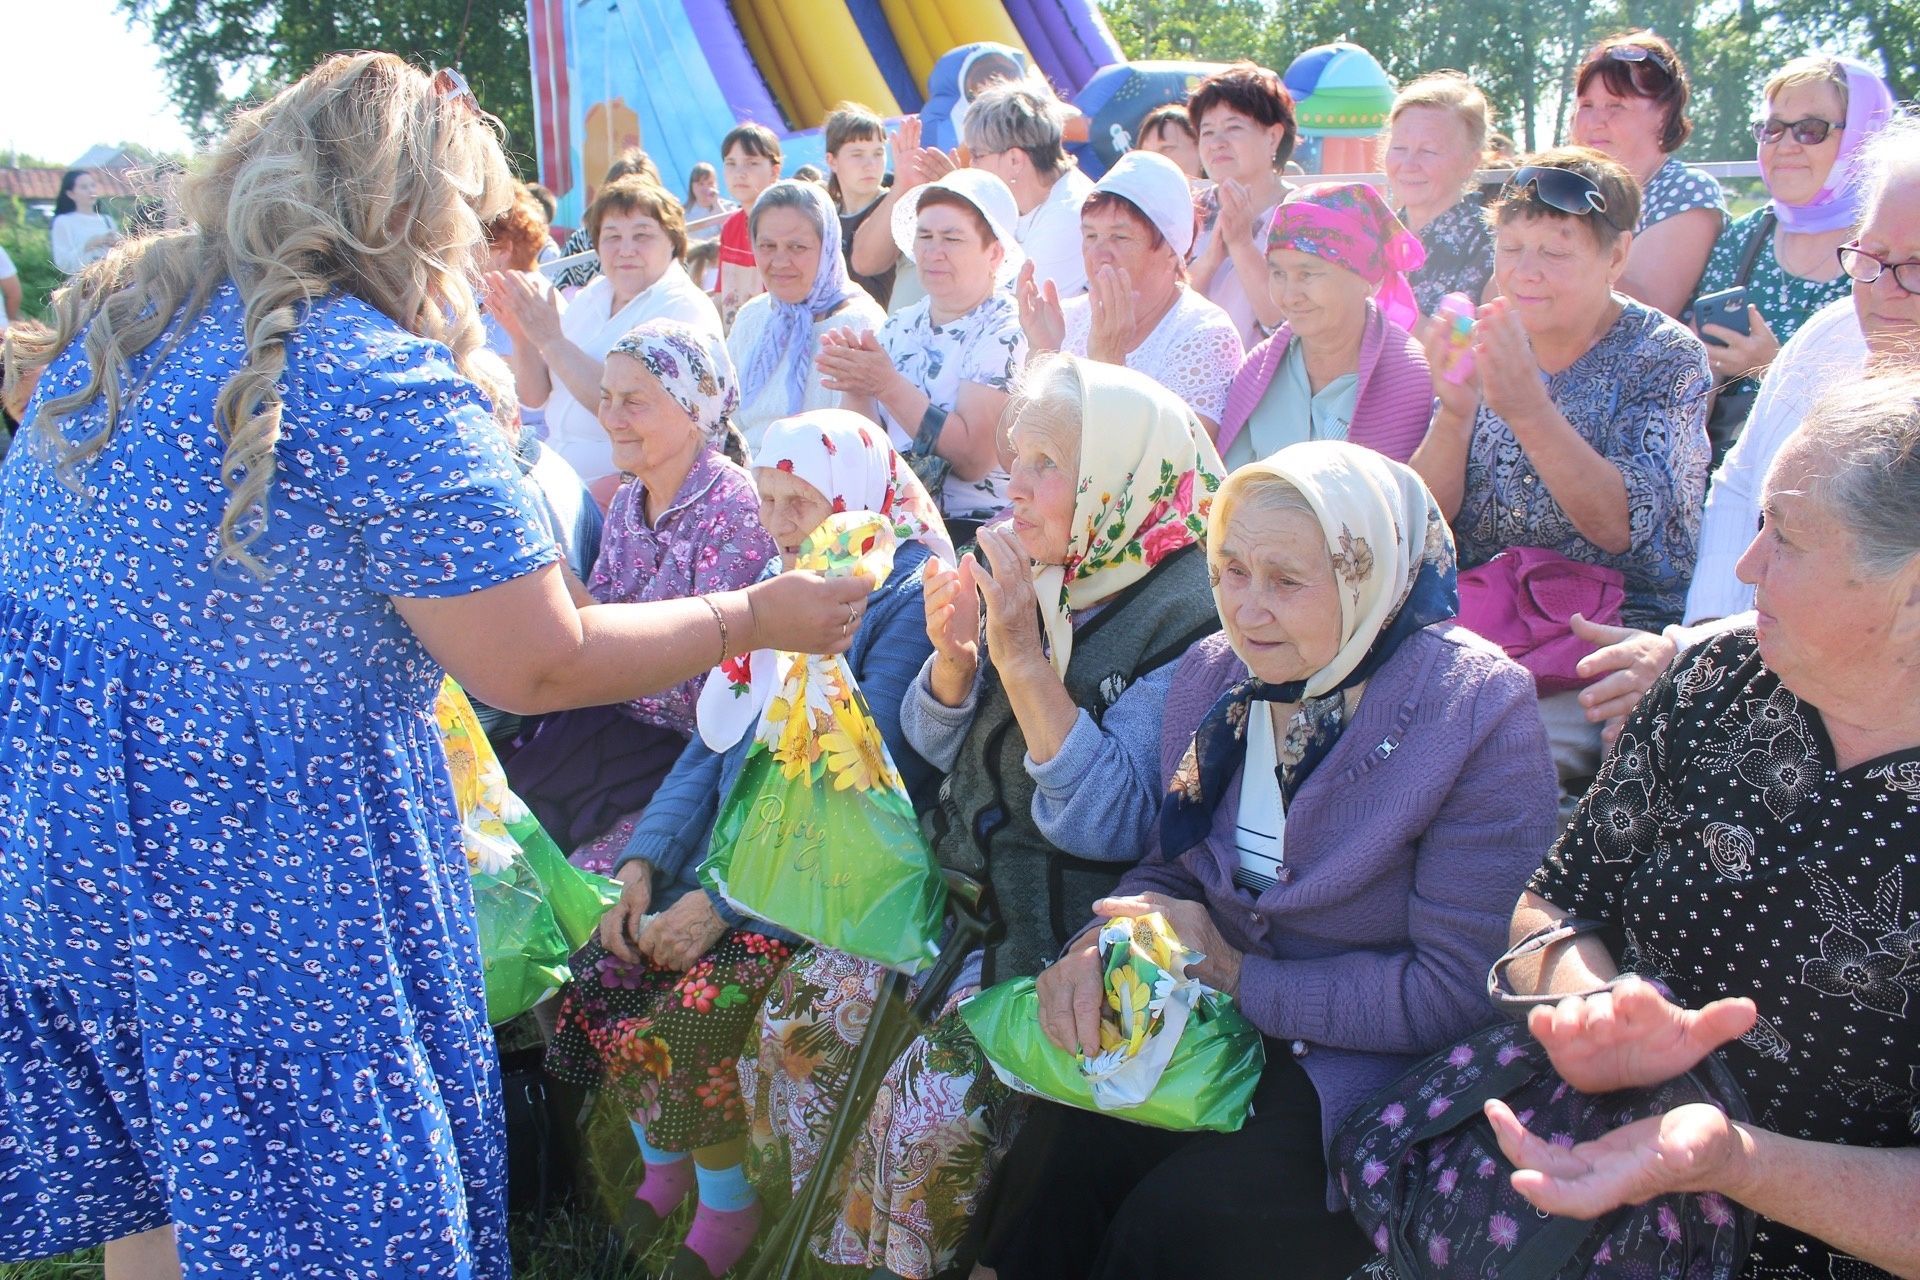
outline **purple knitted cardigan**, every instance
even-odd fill
[[[1221,800],[1209,839],[1169,864],[1156,843],[1114,891],[1204,901],[1226,942],[1245,953],[1238,1002],[1251,1021],[1268,1036],[1289,1044],[1320,1095],[1325,1140],[1355,1106],[1402,1074],[1418,1058],[1456,1041],[1496,1016],[1485,995],[1486,971],[1505,949],[1511,910],[1556,834],[1557,783],[1531,675],[1475,635],[1447,621],[1414,633],[1370,679],[1344,735],[1299,790],[1288,810],[1283,846],[1290,877],[1256,897],[1232,884],[1240,779],[1236,777]],[[1176,673],[1164,707],[1161,778],[1170,780],[1200,722],[1221,694],[1249,673],[1219,634],[1190,649]],[[1340,1206],[1330,1177],[1329,1206]]]
[[[1358,361],[1356,406],[1347,439],[1405,463],[1424,438],[1432,417],[1433,393],[1428,364],[1421,346],[1406,330],[1390,320],[1369,299]],[[1249,352],[1230,384],[1216,443],[1222,456],[1245,427],[1252,412],[1266,393],[1291,340],[1291,329],[1284,325],[1269,338]]]

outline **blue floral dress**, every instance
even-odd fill
[[[265,585],[213,557],[224,499],[214,398],[245,355],[238,294],[225,286],[157,369],[158,343],[133,361],[121,423],[108,445],[63,485],[52,445],[100,427],[100,402],[59,425],[36,420],[0,470],[0,1259],[58,1253],[172,1222],[189,1276],[507,1276],[500,1106],[465,862],[432,703],[443,673],[398,616],[389,597],[447,597],[503,583],[557,559],[556,547],[476,388],[458,376],[444,347],[411,336],[361,301],[337,295],[315,304],[287,346],[283,420],[266,529],[253,548],[275,572]],[[87,370],[77,341],[47,371],[36,403],[83,386]]]

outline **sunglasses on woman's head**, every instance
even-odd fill
[[[1575,171],[1556,167],[1528,165],[1517,170],[1508,181],[1502,193],[1503,198],[1518,199],[1531,190],[1532,198],[1558,211],[1576,216],[1599,215],[1611,225],[1617,226],[1608,214],[1608,203],[1604,194],[1592,180]]]
[[[1752,130],[1757,142],[1775,144],[1784,136],[1791,135],[1795,142],[1803,146],[1813,146],[1824,142],[1832,131],[1844,129],[1844,124],[1813,117],[1789,122],[1771,118],[1753,120]]]
[[[1666,55],[1657,50],[1633,44],[1617,44],[1607,48],[1604,56],[1609,60],[1627,64],[1630,76],[1636,89],[1646,96],[1658,96],[1675,77],[1674,65]]]
[[[444,100],[461,104],[478,113],[483,113],[483,109],[465,77],[457,70],[450,68],[441,68],[433,74],[432,85],[436,93]]]

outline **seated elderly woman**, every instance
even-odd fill
[[[842,329],[823,335],[818,361],[827,390],[844,393],[843,404],[885,426],[896,450],[915,457],[916,474],[944,473],[944,482],[932,493],[946,518],[971,523],[997,515],[1008,503],[1001,421],[1027,350],[1011,285],[1023,257],[1012,230],[1017,218],[1013,195],[999,178],[978,169],[962,169],[912,188],[896,205],[891,216],[896,245],[916,266],[927,296],[890,316],[879,336]]]
[[[758,501],[750,476],[722,454],[738,395],[730,362],[719,340],[673,322],[655,320],[628,333],[608,352],[601,377],[600,416],[615,465],[636,478],[618,491],[603,528],[600,551],[584,590],[575,589],[582,603],[666,600],[743,587],[757,580],[776,548],[758,519]],[[694,708],[704,677],[695,677],[658,694],[615,706],[584,708],[547,717],[505,764],[509,780],[552,838],[582,865],[599,870],[624,846],[632,825],[680,754],[694,726]]]
[[[494,271],[486,279],[488,308],[512,338],[515,377],[523,405],[543,410],[548,443],[579,472],[604,508],[623,479],[610,439],[595,416],[601,400],[603,362],[616,343],[639,325],[654,319],[678,322],[718,341],[723,336],[716,308],[679,264],[687,245],[679,204],[656,184],[636,174],[603,186],[585,217],[603,271],[568,302],[536,274]]]
[[[1484,93],[1460,71],[1439,71],[1416,78],[1397,93],[1389,115],[1389,130],[1381,153],[1383,170],[1394,198],[1401,202],[1400,218],[1420,239],[1426,251],[1425,262],[1408,275],[1420,313],[1432,315],[1445,295],[1459,291],[1478,303],[1493,274],[1493,248],[1482,194],[1474,180],[1487,145],[1490,108]]]
[[[815,365],[823,336],[831,330],[858,333],[877,331],[885,322],[885,313],[866,291],[851,280],[839,247],[840,223],[831,196],[817,184],[782,180],[769,186],[755,203],[748,220],[756,261],[766,291],[743,304],[728,335],[727,345],[741,380],[741,408],[734,418],[750,451],[755,450],[770,423],[809,410],[840,407],[841,395],[825,387]]]
[[[1206,505],[1219,479],[1216,455],[1191,412],[1164,388],[1125,368],[1058,356],[1032,369],[1013,423],[1012,522],[980,531],[984,559],[928,571],[924,618],[935,649],[902,707],[903,731],[924,758],[947,775],[927,828],[938,860],[991,886],[1006,933],[957,984],[944,1014],[893,1065],[852,1155],[836,1221],[812,1246],[825,1261],[927,1280],[950,1266],[986,1183],[990,1152],[1007,1131],[1010,1094],[987,1067],[952,1005],[984,983],[1037,972],[1057,954],[1084,912],[1145,849],[1161,790],[1154,759],[1168,678],[1181,654],[1215,627],[1200,542]],[[810,1170],[871,1009],[881,973],[873,964],[821,947],[790,964],[768,997],[760,1023],[758,1057],[743,1058],[741,1073],[763,1185],[782,1194]]]
[[[1544,1211],[1585,1218],[1673,1191],[1720,1193],[1760,1217],[1742,1276],[1920,1274],[1920,1237],[1910,1225],[1920,1194],[1920,1150],[1916,1150],[1920,1044],[1910,1024],[1920,973],[1920,867],[1912,857],[1920,807],[1920,375],[1909,371],[1853,382],[1823,401],[1775,459],[1766,483],[1763,524],[1738,569],[1758,593],[1758,625],[1727,632],[1685,652],[1629,719],[1616,750],[1516,908],[1514,938],[1569,917],[1612,926],[1553,950],[1520,987],[1569,998],[1531,1013],[1531,1027],[1568,1083],[1591,1094],[1663,1082],[1716,1050],[1743,1090],[1754,1121],[1733,1121],[1713,1106],[1690,1105],[1566,1149],[1529,1134],[1505,1108],[1489,1108],[1503,1148],[1520,1168],[1513,1185]],[[1582,996],[1623,972],[1638,975],[1604,994]]]
[[[1763,114],[1754,121],[1760,171],[1770,200],[1727,226],[1714,246],[1696,292],[1703,298],[1737,286],[1747,291],[1743,331],[1728,325],[1729,315],[1689,317],[1707,345],[1709,361],[1720,387],[1709,426],[1717,447],[1722,450],[1739,434],[1758,383],[1783,345],[1820,307],[1846,296],[1850,282],[1838,263],[1838,250],[1851,239],[1862,210],[1862,192],[1857,165],[1865,147],[1894,114],[1894,99],[1882,77],[1852,58],[1816,55],[1792,60],[1770,78],[1763,92]]]
[[[1231,473],[1209,516],[1208,553],[1223,632],[1186,655],[1169,690],[1159,761],[1168,792],[1153,852],[1092,909],[1101,917],[1159,911],[1206,963],[1197,976],[1233,996],[1267,1041],[1267,1063],[1246,1126],[1232,1134],[1171,1133],[1049,1103],[1036,1104],[1011,1152],[986,1260],[1004,1280],[1050,1277],[1344,1277],[1369,1251],[1353,1221],[1335,1213],[1323,1145],[1348,1112],[1411,1063],[1489,1020],[1484,973],[1504,947],[1503,892],[1526,877],[1554,828],[1556,787],[1528,673],[1452,620],[1457,596],[1451,540],[1435,501],[1412,470],[1346,442],[1311,442]],[[1098,1049],[1100,996],[1095,922],[1039,978],[1041,1030],[1063,1050]]]
[[[1275,334],[1250,352],[1232,382],[1217,441],[1226,464],[1233,469],[1306,439],[1347,439],[1405,463],[1424,438],[1433,409],[1426,355],[1408,330],[1419,320],[1405,272],[1423,261],[1424,249],[1369,184],[1320,184],[1305,187],[1274,213],[1267,238],[1268,288],[1284,319]]]
[[[764,651],[715,671],[700,705],[700,733],[678,760],[616,863],[623,894],[579,956],[547,1057],[548,1070],[568,1084],[613,1088],[632,1113],[646,1172],[624,1215],[631,1246],[641,1246],[698,1186],[698,1206],[684,1249],[716,1277],[735,1263],[758,1227],[759,1205],[741,1167],[746,1127],[734,1067],[765,990],[797,943],[781,929],[743,917],[697,880],[721,803],[742,771],[760,704],[728,687],[773,657]],[[899,705],[931,650],[920,602],[923,575],[934,562],[952,562],[953,552],[931,500],[873,424],[843,410],[819,410],[780,420],[770,427],[754,460],[762,521],[788,568],[806,536],[833,511],[873,511],[888,515],[903,536],[890,576],[872,595],[846,658],[910,793],[929,800],[935,774],[901,736]],[[674,1263],[673,1275],[692,1274],[690,1259]]]
[[[1695,294],[1713,245],[1727,219],[1724,197],[1717,179],[1672,157],[1691,134],[1692,123],[1686,114],[1691,83],[1674,47],[1655,33],[1643,30],[1609,37],[1590,51],[1576,72],[1572,143],[1603,152],[1631,173],[1641,195],[1628,261],[1619,281],[1619,291],[1671,316],[1680,316]]]
[[[1244,355],[1237,330],[1225,312],[1189,286],[1184,259],[1193,239],[1193,215],[1188,182],[1173,161],[1146,151],[1130,151],[1115,162],[1083,203],[1080,216],[1081,244],[1089,286],[1088,295],[1062,300],[1054,282],[1039,280],[1031,262],[1022,269],[1016,290],[1030,354],[1058,351],[1135,369],[1170,389],[1193,409],[1211,435],[1217,431],[1230,382]]]
[[[1618,571],[1624,578],[1623,622],[1653,629],[1678,620],[1695,554],[1708,454],[1704,424],[1710,380],[1700,340],[1677,322],[1612,290],[1629,257],[1638,196],[1631,177],[1614,161],[1583,147],[1541,152],[1520,168],[1495,203],[1495,281],[1501,296],[1483,308],[1472,339],[1476,370],[1460,383],[1444,377],[1446,332],[1432,319],[1422,327],[1440,408],[1414,462],[1452,522],[1463,569],[1471,569],[1512,548],[1534,548]],[[1575,795],[1599,764],[1600,734],[1572,691],[1545,695],[1540,702],[1565,792]]]

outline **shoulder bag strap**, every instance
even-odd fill
[[[1764,213],[1744,248],[1735,278],[1735,285],[1744,288],[1748,284],[1753,268],[1762,249],[1769,243],[1778,218],[1770,206]]]

